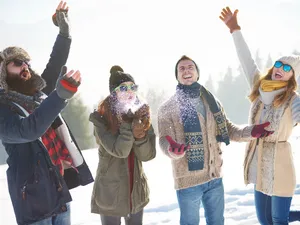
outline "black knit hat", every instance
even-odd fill
[[[177,62],[175,68],[175,76],[177,80],[178,78],[178,70],[177,68],[179,63],[184,60],[188,60],[192,61],[195,65],[198,75],[198,79],[196,80],[199,80],[200,74],[200,72],[198,66],[195,62],[194,60],[193,60],[189,57],[185,55],[183,55]]]
[[[124,73],[123,69],[120,66],[116,65],[110,69],[110,75],[111,73],[109,80],[109,89],[111,94],[117,86],[118,87],[121,83],[126,82],[130,82],[128,81],[135,83],[134,79],[130,74]]]

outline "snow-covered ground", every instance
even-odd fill
[[[250,185],[246,187],[243,182],[243,162],[245,143],[234,143],[224,148],[224,176],[225,198],[225,225],[254,225],[258,224],[255,213],[253,193],[253,186]],[[175,191],[173,187],[173,181],[172,177],[171,164],[169,159],[161,153],[161,149],[157,148],[157,156],[154,160],[144,163],[145,172],[148,178],[151,193],[150,202],[145,209],[144,220],[144,225],[174,225],[179,224],[179,211]],[[72,225],[101,225],[99,215],[90,213],[90,200],[93,184],[87,186],[77,188],[72,191],[73,201],[71,207]],[[6,172],[7,166],[0,166],[0,225],[12,225],[16,224],[12,207],[8,193],[6,179]],[[83,152],[86,160],[94,174],[98,163],[97,149],[92,149]],[[300,147],[296,147],[300,141],[293,137],[294,157],[297,175],[297,180],[300,184],[300,165],[298,162],[300,159]],[[292,202],[292,209],[300,209],[300,185],[297,185],[297,190]],[[200,209],[201,217],[200,224],[205,224],[203,208]],[[300,224],[296,222],[292,224]]]

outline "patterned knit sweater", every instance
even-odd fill
[[[177,143],[185,143],[184,130],[180,115],[179,108],[175,94],[159,108],[158,116],[159,140],[160,146],[165,155],[171,158],[174,181],[175,190],[187,188],[208,182],[214,179],[222,177],[222,167],[223,163],[221,145],[216,141],[217,131],[217,126],[213,114],[210,110],[207,102],[203,99],[199,100],[199,102],[195,101],[192,103],[198,105],[197,109],[203,135],[204,151],[204,170],[190,171],[188,169],[188,163],[185,154],[178,156],[173,153],[168,151],[169,145],[164,136],[170,135]],[[227,119],[226,120],[230,139],[236,141],[249,141],[253,139],[251,136],[252,126],[240,127],[233,124]],[[202,113],[205,113],[204,117]]]

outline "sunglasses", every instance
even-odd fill
[[[10,61],[6,64],[10,64],[8,63],[13,62],[15,66],[20,67],[23,65],[24,62],[28,67],[29,69],[31,66],[29,62],[18,59],[14,59]]]
[[[138,89],[138,85],[133,84],[130,84],[126,85],[121,85],[116,88],[115,87],[115,91],[119,91],[118,90],[121,92],[128,92],[126,91],[130,90],[134,92],[136,92]]]
[[[276,61],[274,65],[275,68],[279,68],[283,66],[283,70],[286,72],[290,72],[292,69],[292,67],[288,64],[284,64],[280,61]]]

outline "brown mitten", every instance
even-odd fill
[[[149,129],[150,127],[150,110],[149,105],[145,104],[143,105],[135,112],[134,118],[140,120],[141,120],[142,124],[144,125],[144,129],[145,131]]]
[[[144,128],[144,125],[141,120],[135,118],[134,120],[133,118],[132,126],[132,130],[133,134],[136,139],[141,139],[145,137],[146,136],[146,132]]]

